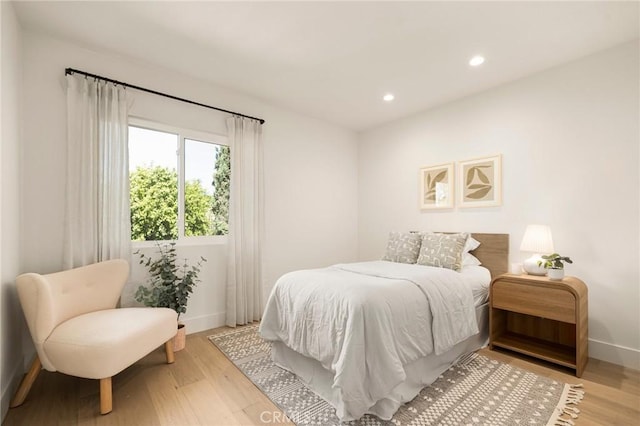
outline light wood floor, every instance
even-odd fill
[[[206,338],[213,330],[187,336],[187,349],[176,353],[176,364],[165,365],[164,351],[160,348],[118,375],[113,380],[113,412],[104,416],[99,415],[98,381],[76,378],[57,373],[41,372],[23,406],[9,410],[3,425],[173,425],[177,426],[198,425],[249,425],[282,424],[280,411]],[[578,379],[568,370],[538,361],[516,357],[510,354],[482,349],[481,354],[568,383],[583,383],[586,395],[579,407],[581,413],[575,425],[640,425],[640,372],[601,361],[591,359],[582,378]]]

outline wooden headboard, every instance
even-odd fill
[[[501,274],[508,273],[509,241],[509,234],[497,234],[471,233],[473,237],[482,244],[476,250],[470,252],[482,262],[482,266],[486,267],[491,273],[491,277],[494,278]]]

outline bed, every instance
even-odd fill
[[[294,373],[312,390],[333,405],[341,421],[355,420],[367,413],[388,421],[402,404],[413,399],[421,389],[431,383],[458,359],[486,345],[488,338],[488,289],[491,278],[508,271],[508,234],[475,234],[470,235],[482,244],[471,253],[482,262],[482,267],[469,265],[457,272],[449,269],[385,261],[364,262],[334,265],[328,268],[300,271],[286,274],[278,280],[268,301],[260,327],[261,337],[272,342],[272,358],[277,365]]]

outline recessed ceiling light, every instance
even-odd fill
[[[383,100],[389,102],[393,100],[394,100],[394,95],[390,93],[383,95]]]
[[[485,59],[484,57],[477,55],[478,56],[474,56],[469,62],[469,65],[475,67],[480,65],[484,63]]]

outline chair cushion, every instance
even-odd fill
[[[113,376],[137,361],[174,336],[177,331],[177,313],[169,308],[121,308],[97,311],[77,316],[58,325],[44,343],[43,347],[46,354],[57,371],[74,376],[93,379],[99,379]]]

